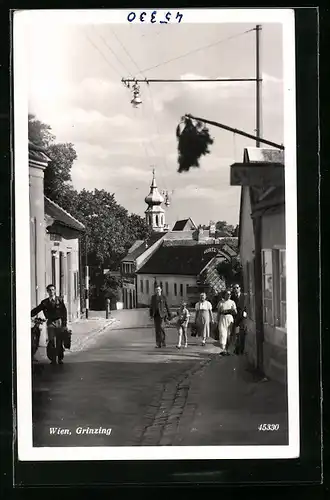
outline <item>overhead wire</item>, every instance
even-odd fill
[[[131,61],[137,69],[138,70],[138,74],[140,74],[143,76],[145,76],[135,61],[117,35],[114,30],[110,28],[111,31],[117,40],[120,45]]]
[[[90,43],[97,51],[105,61],[110,68],[116,73],[120,76],[121,76],[119,72],[109,61],[103,53],[99,48],[93,41],[86,30],[84,31],[86,37]]]
[[[132,73],[128,70],[126,66],[125,66],[117,55],[116,53],[108,43],[101,33],[98,33],[98,35],[103,42],[106,46],[111,52],[123,68],[125,72],[127,71],[130,75],[131,76],[133,77]],[[92,25],[95,31],[96,31],[96,29],[94,25]]]
[[[212,43],[205,46],[194,49],[186,53],[176,57],[169,59],[158,64],[144,69],[139,73],[145,73],[154,69],[158,68],[171,62],[176,61],[180,59],[188,56],[195,53],[202,51],[230,40],[238,37],[255,30],[255,28],[251,28],[251,29],[245,31],[225,38],[217,41],[217,42]]]
[[[139,74],[144,77],[145,76],[134,59],[129,52],[125,46],[112,28],[111,31],[126,54],[137,69]],[[148,89],[150,96],[151,105],[151,109],[153,116],[157,134],[159,145],[160,147],[160,134],[155,114],[154,104],[149,85],[148,84]],[[150,137],[150,143],[154,151],[155,157],[157,156],[157,152],[152,139],[152,134]],[[160,174],[166,191],[166,185],[165,178],[161,169]],[[147,123],[148,120],[146,116],[144,107],[142,107],[142,112]],[[167,168],[166,158],[160,149],[160,156],[164,158],[166,166]]]
[[[113,65],[112,65],[99,48],[93,41],[90,36],[86,33],[86,35],[89,41],[100,54],[111,68],[112,69],[121,77],[121,75]],[[133,77],[133,74],[128,69],[119,59],[117,55],[112,48],[108,45],[103,36],[99,33],[98,32],[98,36],[102,39],[104,43],[107,47],[120,63],[121,65],[128,74]],[[149,164],[151,159],[150,156],[146,143],[143,141],[139,141],[142,151],[144,151],[145,155],[148,160]],[[134,118],[137,119],[137,113],[133,111],[134,115]],[[157,153],[156,153],[155,149],[152,143],[152,146],[154,150],[155,157]],[[93,25],[94,29],[96,28]],[[118,42],[119,40],[117,36]]]

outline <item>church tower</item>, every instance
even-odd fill
[[[158,232],[162,232],[166,230],[165,219],[165,210],[161,206],[164,201],[163,197],[158,190],[156,183],[155,176],[155,171],[153,168],[153,175],[152,182],[150,188],[150,193],[145,198],[145,202],[148,206],[145,212],[147,225],[152,228],[153,231]]]

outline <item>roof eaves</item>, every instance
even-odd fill
[[[44,199],[51,205],[55,206],[56,208],[64,213],[70,218],[79,226],[82,231],[84,231],[86,230],[85,226],[68,212],[59,205],[50,199],[48,197],[44,196]],[[71,227],[61,221],[58,222],[60,222],[68,227]]]

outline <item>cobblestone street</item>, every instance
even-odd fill
[[[204,349],[195,339],[190,338],[190,344],[187,349],[176,350],[176,329],[167,328],[167,348],[155,349],[154,331],[144,318],[137,326],[131,325],[137,320],[132,316],[130,320],[115,321],[84,347],[82,340],[77,350],[66,354],[64,366],[52,366],[46,363],[35,373],[33,399],[34,446],[67,446],[202,445],[287,444],[286,392],[284,387],[272,382],[262,382],[254,380],[253,375],[246,371],[245,359],[234,356],[223,358],[218,355],[219,348],[211,338]],[[260,432],[257,427],[261,424],[279,424],[278,432]],[[78,433],[87,428],[92,429],[112,429],[110,434]]]

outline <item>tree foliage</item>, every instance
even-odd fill
[[[71,182],[71,172],[74,161],[78,158],[75,150],[73,144],[69,143],[60,143],[58,144],[50,144],[46,150],[51,161],[45,170],[44,179],[44,183],[45,195],[49,197],[54,201],[60,204],[63,203],[63,198],[68,196],[69,193],[73,194],[73,188],[67,184]]]
[[[71,213],[85,225],[87,237],[87,248],[89,265],[100,266],[114,270],[119,268],[120,260],[124,257],[132,243],[137,239],[144,239],[151,233],[143,218],[135,214],[129,214],[127,210],[116,201],[114,195],[104,190],[99,190],[89,191],[84,189],[78,194],[74,207],[71,207]]]
[[[69,143],[55,143],[56,138],[51,132],[51,127],[36,119],[35,115],[29,114],[29,139],[36,144],[44,148],[51,161],[45,171],[44,182],[44,194],[85,225],[87,238],[87,245],[82,246],[84,258],[87,247],[88,262],[89,266],[117,270],[122,259],[133,242],[138,239],[144,239],[148,237],[151,231],[143,218],[136,214],[129,214],[127,210],[116,201],[115,195],[103,190],[96,189],[91,191],[84,189],[79,192],[75,190],[71,182],[71,174],[73,163],[78,158],[73,144]]]
[[[52,143],[53,143],[56,138],[51,132],[51,127],[37,119],[34,114],[28,114],[28,132],[29,138],[32,142],[38,146],[46,148]]]
[[[179,166],[178,171],[180,173],[187,171],[192,167],[199,167],[200,157],[210,153],[209,146],[214,142],[210,135],[207,127],[200,122],[195,123],[188,117],[184,117],[182,118],[184,126],[181,132],[180,125],[177,127],[176,134],[178,142],[178,162]]]
[[[60,205],[64,206],[66,200],[75,195],[73,188],[70,184],[71,182],[71,172],[74,161],[78,158],[72,143],[55,143],[56,136],[52,134],[50,126],[37,119],[34,114],[29,114],[28,119],[28,126],[29,140],[39,146],[44,148],[46,153],[51,160],[46,169],[44,175],[44,187],[45,195]]]
[[[216,230],[228,233],[228,234],[233,236],[235,231],[235,230],[234,226],[229,224],[225,221],[217,221],[215,227],[216,225]]]

